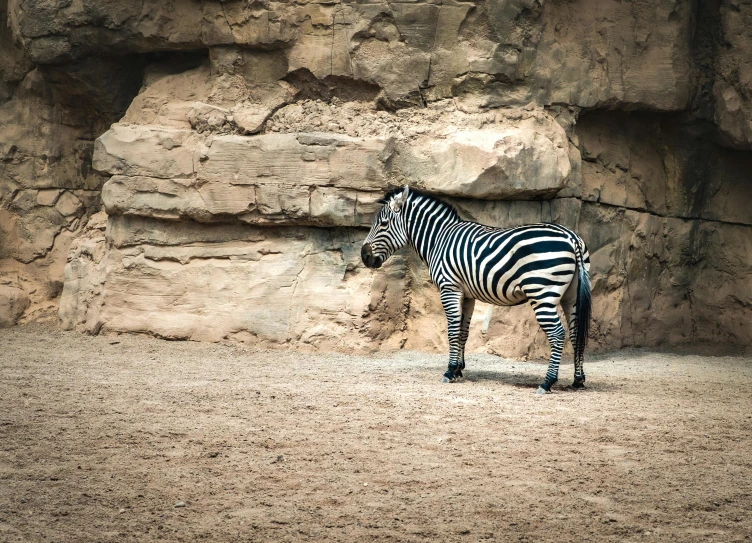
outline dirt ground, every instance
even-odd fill
[[[0,330],[0,541],[112,542],[147,541],[664,541],[752,541],[752,395],[752,358],[624,352],[589,358],[587,391],[569,391],[572,367],[564,364],[559,387],[548,397],[533,394],[546,369],[543,363],[513,361],[486,355],[470,355],[465,382],[441,385],[445,356],[402,351],[364,357],[251,350],[240,346],[163,341],[133,336],[90,337],[36,326]]]

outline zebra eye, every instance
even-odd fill
[[[383,219],[381,222],[381,226],[384,227],[385,227],[389,224],[389,220],[387,219]]]

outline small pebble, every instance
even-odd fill
[[[122,514],[126,512],[126,509],[125,508],[121,508],[120,510],[119,508],[119,514]]]
[[[175,509],[176,508],[181,508],[186,506],[185,502],[181,501],[179,501],[174,504]]]

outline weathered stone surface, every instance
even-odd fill
[[[386,187],[386,180],[382,158],[385,142],[380,140],[356,140],[347,136],[310,134],[284,134],[253,137],[233,136],[215,136],[205,143],[195,141],[193,147],[181,144],[179,156],[175,154],[176,148],[167,149],[164,145],[150,145],[166,136],[152,127],[129,127],[126,131],[112,130],[102,137],[95,153],[94,167],[115,174],[104,187],[103,198],[107,211],[112,214],[133,214],[163,218],[188,218],[201,221],[222,221],[231,216],[248,223],[272,223],[323,224],[343,226],[364,225],[373,209],[372,204]],[[200,145],[203,149],[194,178],[191,170]],[[143,137],[131,136],[140,129]],[[174,171],[181,171],[176,177],[169,174]],[[135,163],[128,162],[132,152]]]
[[[198,162],[197,145],[190,145],[194,133],[188,130],[167,129],[156,126],[145,127],[116,124],[104,134],[98,138],[94,149],[93,164],[94,168],[101,172],[131,176],[150,176],[160,178],[184,178],[192,176],[195,172],[194,162]]]
[[[550,117],[539,116],[520,120],[512,126],[489,126],[480,130],[463,130],[443,138],[432,135],[420,138],[414,145],[399,151],[394,164],[407,179],[414,179],[417,186],[435,193],[483,199],[500,199],[505,198],[522,199],[545,196],[553,197],[567,185],[571,170],[568,143],[564,130]]]
[[[418,128],[406,121],[387,125],[372,111],[374,130],[380,137],[360,138],[338,133],[268,133],[252,137],[224,133],[231,111],[208,104],[192,101],[188,115],[195,130],[118,123],[96,141],[93,165],[97,170],[114,175],[104,188],[103,199],[108,213],[220,222],[232,216],[249,223],[284,223],[339,226],[368,226],[374,202],[389,186],[408,178],[415,186],[440,194],[482,198],[553,197],[571,182],[572,163],[580,162],[577,151],[572,155],[564,129],[549,115],[539,109],[489,115],[467,114],[455,110],[440,123],[429,117]],[[139,110],[125,115],[128,120],[146,119],[140,109],[146,103],[161,103],[147,86],[143,93],[151,97],[134,103]],[[330,110],[327,125],[347,126],[336,110]],[[285,119],[306,119],[302,111],[286,114]],[[204,81],[205,74],[196,69],[188,77]],[[153,83],[163,90],[164,78]],[[196,118],[203,118],[199,129]]]
[[[262,179],[264,184],[303,184],[313,186],[323,185],[364,190],[382,190],[385,186],[384,162],[389,158],[385,140],[360,140],[341,135],[312,133],[314,134],[272,134],[248,138],[236,136],[219,136],[211,140],[211,145],[198,169],[197,178],[210,183],[224,182],[230,177],[233,184],[240,185],[258,184]]]
[[[272,229],[240,225],[205,225],[188,222],[161,223],[152,219],[117,217],[111,223],[113,246],[103,255],[104,241],[101,230],[89,230],[89,237],[76,245],[66,271],[70,287],[64,292],[61,314],[67,327],[149,333],[169,338],[218,341],[227,338],[263,345],[281,345],[292,341],[298,347],[371,349],[375,344],[369,338],[380,335],[384,343],[396,346],[397,338],[381,329],[405,320],[401,301],[388,310],[377,302],[403,290],[405,272],[398,259],[385,277],[366,273],[359,263],[359,234],[347,229],[284,228]]]
[[[81,211],[83,207],[81,200],[73,193],[67,190],[58,200],[54,208],[63,216],[68,217],[75,215]]]
[[[749,345],[752,337],[749,317],[752,280],[749,271],[752,260],[752,220],[747,208],[752,198],[752,156],[723,149],[710,142],[687,144],[695,136],[676,129],[670,117],[596,114],[580,118],[576,129],[583,155],[582,199],[603,204],[583,203],[578,225],[591,250],[596,342],[600,347],[675,345],[700,341],[730,345]]]
[[[688,273],[692,279],[690,294],[692,312],[692,329],[695,340],[713,344],[732,345],[750,345],[752,341],[752,260],[752,230],[747,226],[726,224],[714,222],[701,222],[689,237],[698,257],[687,261]]]
[[[8,4],[7,0],[0,0],[0,52],[0,96],[0,104],[10,99],[12,95],[12,90],[14,86],[22,80],[27,73],[33,69],[31,61],[27,58],[23,49],[15,46],[13,38],[8,22]]]
[[[690,3],[671,0],[621,2],[617,0],[579,0],[572,2],[546,2],[542,16],[545,21],[543,33],[537,50],[535,75],[544,91],[537,99],[546,103],[561,103],[587,107],[616,107],[620,104],[632,104],[631,107],[670,111],[681,110],[686,107],[692,90],[692,62],[689,44],[692,32],[692,8]]]
[[[436,289],[429,283],[425,269],[409,251],[393,259],[379,274],[363,268],[359,253],[364,230],[279,227],[272,229],[225,223],[206,225],[189,221],[163,222],[144,217],[112,216],[107,236],[113,248],[105,252],[106,243],[101,224],[97,220],[73,247],[66,271],[66,286],[60,306],[64,326],[90,332],[100,330],[146,332],[165,337],[216,341],[227,338],[262,345],[292,345],[298,348],[366,350],[404,346],[422,349],[442,348],[445,326]],[[476,200],[457,200],[461,212],[489,223],[521,224],[543,220],[562,220],[561,210],[568,202],[483,202]],[[531,309],[525,308],[494,313],[493,322],[500,334],[478,332],[472,341],[473,348],[523,356],[543,353],[545,339],[538,338],[532,351],[527,342],[517,343],[499,332],[515,321],[514,330],[533,329],[535,320]],[[490,307],[478,310],[478,319],[488,318]]]
[[[582,149],[582,198],[666,216],[720,220],[735,223],[752,224],[749,203],[752,199],[752,156],[723,149],[710,142],[698,143],[689,148],[684,129],[677,130],[670,117],[659,117],[643,114],[594,113],[582,116],[578,122],[576,131]]]
[[[672,345],[693,343],[698,340],[721,345],[748,345],[752,337],[752,328],[749,319],[752,279],[749,270],[752,254],[750,243],[752,227],[697,220],[686,220],[662,217],[606,206],[584,204],[580,225],[589,242],[593,269],[595,340],[601,347]]]
[[[535,98],[541,103],[567,103],[584,106],[627,104],[663,110],[681,109],[689,98],[691,62],[689,49],[692,11],[689,4],[664,0],[658,3],[635,0],[628,2],[584,0],[568,3],[527,0],[499,1],[390,2],[386,0],[366,2],[255,2],[251,4],[176,0],[168,5],[150,0],[139,6],[122,6],[113,2],[53,4],[14,0],[11,5],[11,24],[35,63],[58,63],[95,55],[150,51],[211,49],[213,66],[227,73],[242,73],[260,80],[276,80],[302,69],[320,80],[335,77],[364,81],[382,88],[383,102],[397,108],[456,96],[475,106],[522,105]],[[266,60],[253,51],[263,50]]]
[[[0,283],[23,292],[23,296],[13,296],[13,304],[5,304],[15,310],[22,306],[21,321],[54,317],[63,283],[63,273],[69,245],[82,226],[91,210],[99,205],[99,189],[104,180],[87,165],[92,152],[95,126],[83,125],[77,111],[68,109],[56,103],[51,88],[38,70],[27,73],[14,89],[14,98],[0,105]],[[20,316],[12,312],[14,322]],[[0,59],[6,53],[0,49]]]
[[[68,283],[60,309],[66,326],[78,329],[147,332],[166,337],[212,340],[227,338],[260,344],[329,349],[345,348],[359,350],[401,346],[418,349],[444,350],[445,326],[438,295],[424,267],[408,249],[375,273],[362,267],[358,253],[364,231],[291,227],[259,228],[236,223],[201,224],[185,220],[165,222],[134,216],[111,216],[108,237],[112,248],[104,254],[105,241],[101,225],[74,247],[66,273]],[[588,241],[591,252],[594,301],[593,344],[596,349],[692,343],[697,340],[742,345],[752,342],[749,311],[752,307],[751,228],[708,221],[667,218],[613,206],[570,199],[536,202],[452,200],[464,216],[490,224],[510,226],[532,222],[555,221],[577,228]],[[548,348],[530,307],[499,308],[478,304],[468,348],[513,357],[544,357]],[[158,323],[148,316],[159,313]]]
[[[752,149],[752,3],[736,0],[721,2],[721,24],[724,46],[719,49],[715,65],[715,84],[713,90],[715,101],[715,120],[721,132],[721,139],[724,144],[739,149]]]
[[[17,323],[29,305],[29,299],[27,294],[21,289],[4,285],[0,285],[0,328],[11,326]]]
[[[73,329],[94,334],[102,327],[101,314],[107,265],[105,232],[107,217],[103,211],[92,216],[86,227],[71,245],[65,270],[65,283],[60,300],[59,315],[62,326],[66,329]]]
[[[37,196],[36,203],[41,206],[52,206],[56,204],[60,195],[63,191],[59,189],[42,189],[37,192]]]

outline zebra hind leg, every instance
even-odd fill
[[[538,303],[533,307],[539,324],[546,335],[550,345],[551,355],[547,372],[544,380],[537,390],[537,394],[546,394],[551,392],[551,387],[555,384],[558,379],[558,371],[564,342],[566,337],[566,333],[557,312],[555,303]]]
[[[570,340],[574,349],[576,342],[576,315],[575,296],[565,296],[562,302],[562,306],[566,315],[568,324]],[[577,357],[577,350],[575,347],[574,372],[574,380],[571,386],[574,389],[584,389],[586,377],[583,369],[583,356]]]

